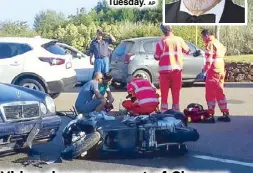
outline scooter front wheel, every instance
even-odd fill
[[[88,134],[77,141],[68,146],[62,151],[61,155],[63,159],[72,159],[80,157],[84,152],[86,152],[88,153],[90,149],[94,147],[99,141],[101,137],[100,133],[99,132],[96,132]]]

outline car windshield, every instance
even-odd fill
[[[48,43],[47,43],[43,45],[42,46],[42,47],[51,53],[57,55],[66,55],[66,50],[62,48],[58,45],[57,44],[56,42],[50,42]]]

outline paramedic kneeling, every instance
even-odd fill
[[[76,109],[79,114],[85,114],[89,113],[94,114],[95,117],[100,111],[102,111],[106,103],[106,101],[103,95],[101,95],[98,89],[99,84],[102,84],[103,80],[103,74],[99,72],[98,72],[94,74],[94,79],[88,82],[82,87],[81,91],[80,91],[75,104]]]
[[[156,110],[159,104],[159,96],[156,92],[156,88],[147,80],[143,79],[144,78],[140,75],[136,75],[134,79],[130,81],[127,85],[127,91],[130,96],[131,94],[132,99],[131,100],[125,100],[122,104],[122,106],[126,109],[133,115],[137,115],[150,114]],[[133,100],[134,97],[135,100]]]

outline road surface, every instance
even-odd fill
[[[225,90],[232,118],[231,123],[201,124],[189,124],[200,132],[200,138],[198,142],[188,144],[189,152],[186,156],[177,158],[168,156],[166,157],[127,159],[112,159],[92,161],[77,160],[71,161],[63,161],[63,163],[56,163],[48,165],[44,165],[42,169],[37,168],[30,166],[25,168],[20,164],[11,162],[27,156],[24,154],[13,155],[0,158],[0,166],[2,170],[12,170],[15,168],[19,170],[26,170],[46,172],[54,170],[57,172],[72,172],[76,171],[93,172],[110,172],[114,171],[119,172],[136,172],[140,173],[145,171],[148,172],[161,172],[165,170],[169,173],[175,171],[184,171],[184,173],[197,172],[219,172],[242,173],[253,173],[253,99],[253,92],[252,85],[236,84],[231,84],[226,86]],[[192,102],[201,103],[205,105],[204,94],[204,87],[200,85],[192,88],[183,88],[181,96],[181,107],[182,109]],[[34,146],[35,150],[42,153],[42,157],[49,159],[58,157],[63,147],[60,134],[56,139],[50,143],[45,145],[40,145]],[[61,95],[60,97],[56,99],[57,110],[62,111],[68,111],[74,103],[80,88],[75,88],[70,91]],[[123,91],[113,91],[115,99],[114,105],[117,110],[119,105],[119,100],[124,99],[127,94]],[[69,118],[63,118],[63,122],[59,134],[64,126],[68,123]],[[217,115],[221,115],[217,108]],[[169,104],[171,105],[171,98]]]

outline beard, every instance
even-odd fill
[[[212,6],[217,0],[183,0],[183,2],[188,10],[197,11],[204,10]]]

